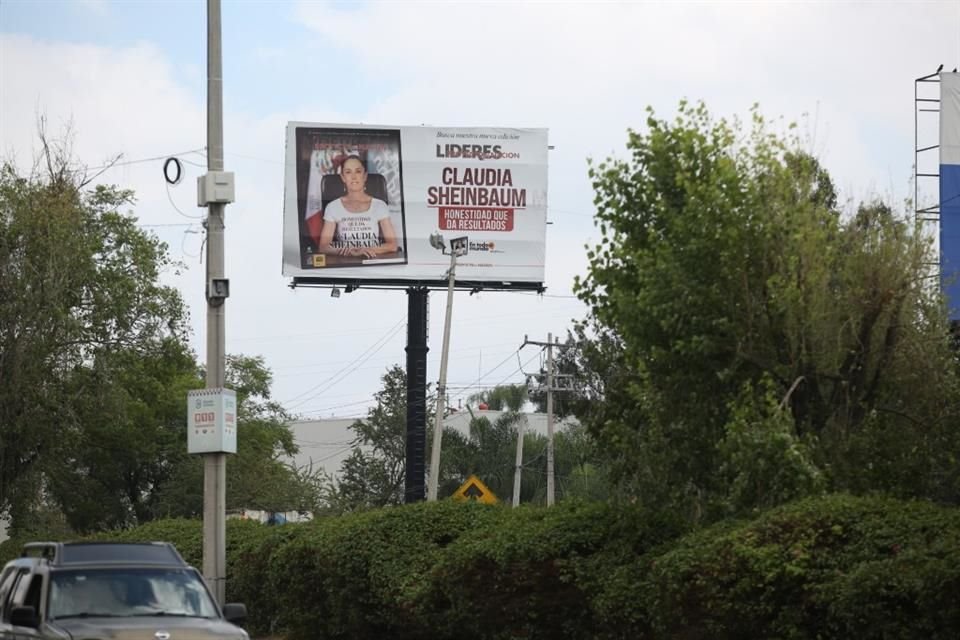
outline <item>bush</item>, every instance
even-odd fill
[[[653,637],[729,637],[829,638],[956,637],[960,634],[960,605],[947,595],[960,590],[960,511],[942,508],[926,503],[836,495],[825,498],[805,500],[767,513],[750,522],[715,527],[681,539],[671,550],[642,559],[645,576],[641,608],[651,616]]]
[[[433,616],[421,607],[422,595],[430,585],[432,569],[445,548],[464,535],[482,535],[506,511],[499,507],[443,501],[388,508],[345,516],[320,519],[308,525],[304,534],[278,550],[272,572],[272,584],[279,585],[282,580],[287,603],[281,618],[290,639],[357,637],[423,638],[437,637],[430,628]]]
[[[255,634],[286,634],[289,640],[336,638],[452,639],[565,638],[608,640],[627,638],[960,638],[960,510],[919,502],[835,495],[800,501],[764,513],[752,520],[728,521],[690,533],[676,514],[647,512],[629,505],[565,502],[553,508],[512,508],[446,501],[389,508],[274,527],[231,519],[227,525],[228,600],[246,602],[250,613],[247,627]],[[202,531],[200,521],[164,520],[127,531],[102,534],[99,539],[171,541],[194,566],[201,566]],[[0,554],[17,555],[20,541],[0,544]]]
[[[539,638],[587,638],[596,625],[588,592],[581,586],[577,571],[578,561],[598,553],[608,542],[614,508],[602,503],[563,502],[551,509],[524,507],[507,512],[490,529],[461,537],[439,557],[424,604],[433,631],[442,637]]]

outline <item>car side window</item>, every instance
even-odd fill
[[[5,604],[11,591],[12,584],[17,575],[16,571],[13,567],[9,567],[0,577],[0,617],[6,610]]]
[[[22,569],[15,574],[13,585],[8,595],[3,604],[3,611],[2,618],[4,622],[9,622],[12,609],[22,603],[29,583],[29,570]]]
[[[41,574],[34,574],[31,579],[22,604],[26,606],[31,606],[39,615],[40,611],[40,607],[41,593],[43,578]]]

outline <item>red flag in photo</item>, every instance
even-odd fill
[[[318,150],[314,150],[311,155],[304,219],[308,233],[313,241],[315,247],[319,245],[321,232],[323,224],[322,205],[322,176],[320,164],[322,160],[322,153]]]

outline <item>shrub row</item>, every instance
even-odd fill
[[[831,496],[779,507],[750,521],[726,522],[690,534],[673,518],[622,505],[564,503],[552,509],[491,507],[449,501],[400,507],[273,527],[242,521],[228,521],[228,600],[245,602],[250,612],[249,627],[255,634],[284,634],[291,640],[334,638],[455,638],[459,639],[558,638],[957,638],[960,630],[960,510],[892,499]],[[171,541],[194,566],[201,566],[201,523],[172,519],[101,537]],[[0,545],[1,555],[12,545]]]

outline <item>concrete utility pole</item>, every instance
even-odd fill
[[[208,207],[206,223],[207,235],[206,280],[207,320],[207,364],[206,379],[207,389],[223,388],[225,383],[225,300],[229,293],[229,284],[225,277],[224,238],[224,214],[226,203],[233,201],[233,176],[223,171],[222,72],[220,0],[208,0],[207,95],[207,141],[208,173],[198,180],[198,205]],[[226,452],[204,453],[203,564],[203,574],[221,605],[225,597],[225,512]]]
[[[548,333],[547,344],[548,359],[547,370],[547,429],[548,433],[547,454],[547,506],[553,506],[555,502],[554,446],[553,396],[553,341],[552,334]]]
[[[512,505],[514,507],[519,506],[520,500],[520,494],[522,477],[523,457],[524,431],[525,419],[519,422],[518,427],[518,432],[516,449],[515,470]]]
[[[553,349],[557,345],[551,333],[548,333],[547,342],[530,341],[525,337],[521,349],[528,344],[546,347],[547,351],[547,382],[546,386],[547,396],[547,467],[547,506],[553,506],[555,502],[554,438],[553,392],[555,388],[554,381],[555,376],[554,372]],[[514,489],[514,507],[519,503],[519,491],[522,462],[522,443],[518,442]],[[522,427],[519,435],[522,439]]]

